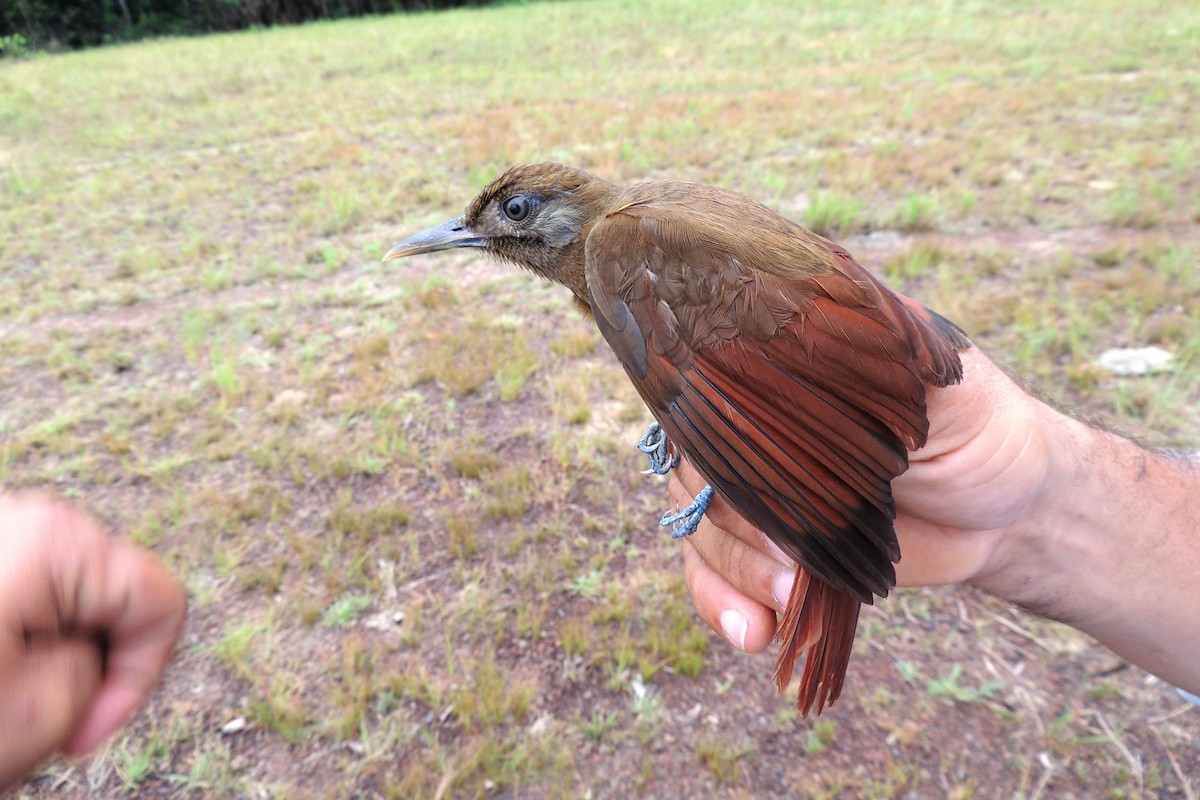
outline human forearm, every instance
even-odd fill
[[[971,580],[980,588],[1088,633],[1126,659],[1189,691],[1200,691],[1200,505],[1200,472],[1193,463],[1151,453],[1124,439],[1094,429],[1046,408],[1040,415],[1051,458],[1050,475],[1038,499],[1007,532],[984,569]]]

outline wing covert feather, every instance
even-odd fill
[[[896,515],[889,482],[907,468],[907,449],[921,446],[926,438],[925,383],[957,379],[957,349],[895,296],[882,291],[872,276],[838,247],[829,245],[831,265],[825,273],[803,280],[735,264],[685,263],[670,256],[668,234],[678,242],[684,234],[656,219],[651,202],[640,202],[635,216],[618,211],[598,223],[587,242],[587,273],[596,320],[656,418],[714,488],[796,560],[830,584],[867,602],[895,584],[892,562],[900,557],[891,521]],[[711,252],[684,238],[683,248],[692,261],[712,261]],[[631,339],[641,336],[646,360],[629,358]],[[933,375],[920,370],[923,355],[936,348]],[[743,330],[746,309],[756,309],[750,334]],[[729,332],[713,341],[714,330]],[[696,277],[701,270],[715,278]]]

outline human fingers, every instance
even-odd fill
[[[767,554],[786,564],[792,563],[779,547],[758,529],[735,512],[720,495],[714,495],[703,519],[713,523],[720,532],[736,537],[751,547]],[[685,507],[706,485],[706,481],[684,458],[672,472],[669,484],[669,493],[672,506],[678,508]]]
[[[104,643],[103,678],[66,749],[73,753],[87,752],[127,719],[157,683],[173,649],[185,616],[186,600],[182,587],[152,555],[110,536],[93,517],[67,504],[39,496],[0,497],[0,540],[7,558],[0,564],[0,607],[6,634],[28,641],[81,639]]]
[[[705,562],[690,541],[686,539],[681,544],[686,580],[697,613],[710,627],[739,649],[753,653],[765,649],[772,639],[776,628],[776,616],[773,610],[745,595],[725,580]]]
[[[121,541],[111,540],[107,558],[107,579],[92,605],[80,609],[80,624],[88,629],[103,631],[108,646],[104,678],[91,705],[67,747],[68,752],[78,754],[92,749],[132,716],[159,682],[172,654],[186,616],[186,595],[180,583],[150,554]]]
[[[721,578],[724,582],[755,603],[782,612],[786,606],[794,576],[794,565],[783,556],[751,545],[720,527],[706,515],[700,522],[695,533],[686,538],[687,542],[707,567]],[[673,487],[673,497],[680,492],[687,492],[680,487]],[[753,536],[762,537],[756,530]]]
[[[17,646],[0,648],[0,673],[4,676],[3,695],[0,699],[0,790],[26,774],[52,753],[62,748],[85,714],[101,680],[102,656],[97,641],[82,637],[60,638],[33,637],[27,641],[6,641]]]

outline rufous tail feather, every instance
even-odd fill
[[[806,716],[814,710],[818,714],[837,699],[841,692],[851,652],[861,604],[858,599],[808,575],[806,571],[798,567],[793,587],[776,635],[780,647],[776,662],[775,681],[781,693],[790,685],[797,660],[803,655],[805,659],[797,696],[797,708]]]

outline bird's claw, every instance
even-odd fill
[[[664,475],[680,463],[678,453],[672,453],[667,435],[658,423],[654,422],[650,424],[645,433],[638,443],[638,449],[646,455],[650,463],[650,468],[641,473]],[[687,507],[674,513],[664,514],[659,521],[661,526],[671,528],[671,536],[676,539],[692,534],[697,530],[700,520],[712,501],[713,491],[712,486],[705,486]]]
[[[665,514],[660,519],[659,524],[664,527],[671,527],[671,538],[678,539],[695,533],[702,518],[711,503],[714,492],[712,486],[706,485],[695,497],[687,507],[674,513]]]
[[[641,474],[652,474],[665,475],[678,464],[679,460],[678,454],[671,454],[667,436],[665,432],[657,422],[652,422],[637,445],[640,451],[647,455],[650,465],[649,469],[643,470]]]

